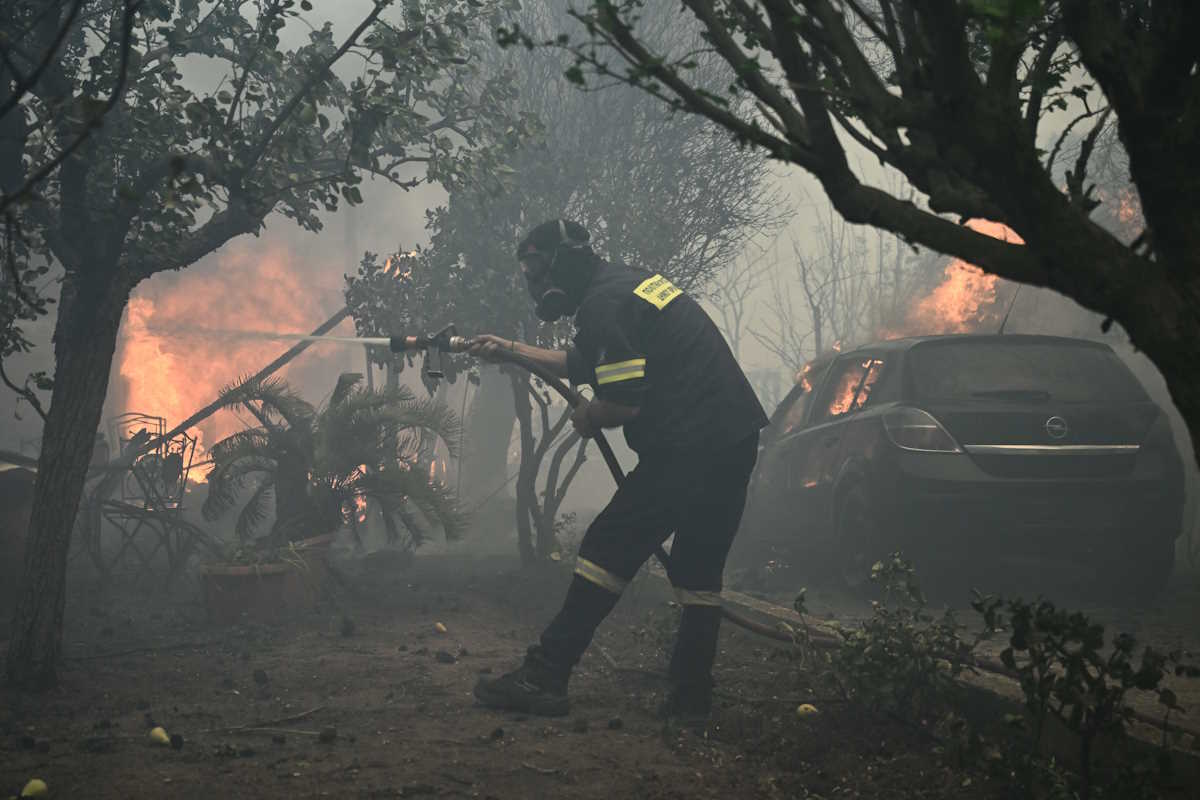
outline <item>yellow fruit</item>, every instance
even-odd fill
[[[798,706],[796,710],[797,715],[801,717],[808,717],[816,715],[819,713],[818,709],[812,704],[805,703]]]
[[[40,779],[34,778],[29,781],[22,790],[20,797],[39,797],[48,795],[48,787],[46,783]]]
[[[158,725],[149,731],[149,738],[153,743],[161,745],[170,745],[170,739],[164,728]]]
[[[437,622],[434,627],[435,631],[440,634],[444,634],[448,632],[447,628],[442,622]]]

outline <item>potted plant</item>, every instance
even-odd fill
[[[221,393],[224,407],[242,406],[255,417],[260,426],[239,431],[211,446],[213,466],[202,514],[212,522],[241,504],[227,561],[202,567],[206,606],[212,619],[229,622],[244,616],[269,620],[296,608],[311,607],[326,575],[325,556],[336,532],[348,524],[356,532],[359,509],[367,499],[378,504],[390,542],[411,551],[427,538],[431,527],[440,527],[449,540],[461,535],[466,519],[452,494],[417,463],[422,446],[431,436],[441,439],[453,456],[460,422],[443,403],[418,399],[405,387],[363,390],[361,374],[341,374],[324,407],[315,408],[279,379],[237,384]],[[265,535],[258,535],[273,516],[273,521]]]

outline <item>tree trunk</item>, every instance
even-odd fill
[[[523,566],[530,566],[538,561],[534,540],[532,521],[538,512],[536,500],[536,489],[533,480],[523,472],[518,478],[516,489],[516,523],[519,555]]]
[[[559,543],[554,532],[554,522],[557,515],[557,508],[547,504],[534,507],[534,529],[536,533],[536,554],[539,560],[547,560],[555,552],[559,550]]]
[[[465,451],[459,464],[463,478],[463,494],[485,498],[507,480],[508,454],[515,417],[512,391],[507,377],[496,367],[484,366],[480,373],[480,382],[466,420]]]
[[[55,381],[43,436],[20,593],[15,611],[7,656],[8,682],[21,688],[44,689],[56,684],[65,600],[67,559],[73,528],[101,418],[120,322],[131,289],[112,278],[114,271],[95,269],[93,280],[85,280],[72,271],[64,279],[54,337]]]
[[[532,430],[532,412],[529,394],[530,390],[528,376],[513,372],[509,377],[520,434],[520,464],[516,487],[516,525],[518,537],[518,547],[522,563],[526,566],[532,565],[536,560],[531,522],[538,512],[536,493],[537,466],[535,457],[536,445]]]

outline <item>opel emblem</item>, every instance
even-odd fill
[[[1049,437],[1053,439],[1060,440],[1067,436],[1069,429],[1067,422],[1062,417],[1056,416],[1052,416],[1045,421],[1044,427]]]

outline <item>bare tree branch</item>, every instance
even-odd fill
[[[3,367],[3,362],[0,358],[0,380],[4,385],[26,401],[41,418],[44,423],[47,419],[47,415],[35,393],[28,386],[20,387],[13,383],[9,378]]]

